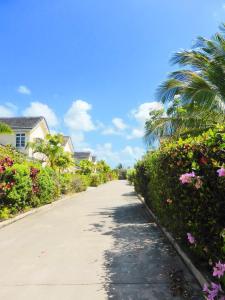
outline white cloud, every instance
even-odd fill
[[[52,109],[46,104],[39,102],[31,102],[29,107],[26,108],[23,112],[23,116],[44,116],[47,122],[50,127],[56,127],[54,126],[58,125],[58,120],[56,115]]]
[[[66,124],[68,128],[74,131],[82,131],[80,132],[87,131],[85,132],[91,131],[96,129],[89,112],[92,108],[92,106],[88,103],[82,100],[77,100],[72,103],[72,105],[67,112],[64,118],[65,124]]]
[[[139,123],[144,124],[148,118],[149,116],[149,112],[154,110],[158,110],[163,108],[163,106],[160,102],[154,101],[152,102],[148,102],[141,104],[138,108],[133,110],[131,113],[132,115]]]
[[[130,140],[130,139],[143,138],[144,134],[144,129],[142,128],[134,128],[133,130],[132,128],[131,134],[127,135],[127,139]]]
[[[124,119],[118,118],[113,118],[112,121],[112,126],[107,127],[103,126],[102,129],[103,129],[102,132],[103,135],[119,135],[123,136],[125,133],[125,129],[129,128],[128,127],[123,120]]]
[[[130,139],[142,138],[144,135],[144,130],[145,122],[148,120],[150,112],[156,110],[163,109],[163,105],[159,102],[155,101],[151,102],[146,102],[142,104],[137,108],[131,111],[131,116],[136,120],[138,124],[136,128],[133,128],[131,132],[127,137],[128,141]]]
[[[16,114],[17,108],[14,104],[7,102],[9,103],[3,104],[5,105],[0,105],[0,117],[14,117]]]
[[[126,166],[132,166],[135,162],[137,160],[144,154],[144,149],[143,149],[139,147],[132,147],[128,145],[122,149],[117,151],[113,149],[113,147],[111,143],[107,143],[103,144],[98,144],[94,152],[97,156],[98,161],[99,160],[103,159],[107,161],[110,165],[115,166],[121,163]]]
[[[31,90],[26,86],[24,85],[20,85],[17,90],[18,92],[22,94],[29,95],[31,94]]]
[[[112,121],[112,122],[117,129],[119,130],[123,130],[127,128],[127,126],[124,122],[123,119],[119,118],[114,118]]]

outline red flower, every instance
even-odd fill
[[[204,165],[208,163],[208,161],[206,157],[202,156],[199,161],[199,163]]]

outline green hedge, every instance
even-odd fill
[[[146,154],[143,160],[139,161],[136,165],[136,174],[134,182],[136,191],[144,196],[147,203],[154,212],[159,218],[164,226],[168,228],[176,237],[180,238],[183,243],[188,244],[188,236],[191,243],[191,249],[197,257],[207,262],[210,261],[214,262],[225,261],[225,243],[224,239],[225,233],[225,177],[218,174],[223,175],[225,164],[225,132],[223,127],[216,130],[211,130],[204,134],[195,138],[191,137],[187,139],[162,144],[159,150]],[[190,236],[194,238],[194,242],[190,240]]]
[[[8,156],[0,160],[0,220],[9,218],[9,217],[33,207],[37,207],[46,204],[50,203],[58,198],[61,194],[65,194],[71,192],[80,192],[86,190],[91,180],[86,175],[70,174],[58,174],[52,169],[48,167],[42,167],[39,163],[34,163],[24,160],[20,164],[15,162]]]

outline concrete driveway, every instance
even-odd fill
[[[58,204],[52,208],[27,217],[0,230],[0,267],[1,271],[0,284],[0,300],[94,300],[111,299],[140,300],[200,299],[198,286],[172,248],[164,238],[154,222],[150,220],[141,204],[133,192],[133,188],[124,181],[115,181],[76,195]]]

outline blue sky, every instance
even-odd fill
[[[59,131],[72,136],[76,150],[91,149],[101,158],[105,158],[112,165],[122,162],[130,166],[143,152],[145,148],[142,137],[143,125],[149,110],[160,106],[155,97],[155,90],[171,69],[169,59],[174,52],[183,48],[190,48],[197,35],[210,36],[217,31],[219,24],[225,20],[225,1],[215,0],[110,0],[79,0],[0,0],[0,116],[31,115],[41,114],[45,116],[53,132]]]

